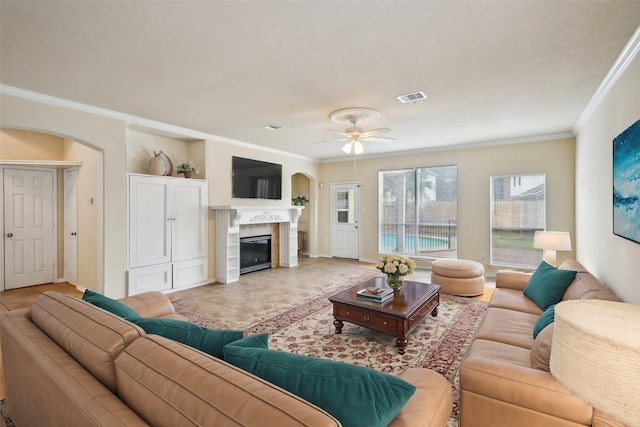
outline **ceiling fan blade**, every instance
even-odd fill
[[[345,141],[348,141],[348,138],[347,138],[341,137],[343,138],[337,138],[326,140],[318,141],[311,143],[314,144],[331,142]]]
[[[366,131],[362,133],[361,134],[362,137],[370,137],[383,133],[388,132],[391,130],[389,128],[383,127],[385,128],[380,128],[367,131]]]
[[[349,136],[349,134],[342,131],[340,131],[332,129],[325,129],[325,130],[336,133],[337,134],[345,136]]]
[[[369,136],[371,137],[366,137],[360,138],[363,140],[367,142],[378,142],[393,143],[397,140],[393,138],[383,137],[373,137]]]

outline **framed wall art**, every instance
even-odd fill
[[[640,119],[613,139],[613,233],[640,244]]]

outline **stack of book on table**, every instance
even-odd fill
[[[368,287],[357,292],[357,298],[362,300],[366,300],[376,302],[384,302],[392,298],[393,298],[393,290],[390,288],[386,288]]]

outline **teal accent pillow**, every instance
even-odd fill
[[[159,335],[190,346],[220,359],[223,359],[223,347],[232,342],[243,338],[243,332],[234,330],[221,330],[209,329],[190,322],[175,319],[161,318],[139,318],[131,321],[143,329],[146,333],[151,334]]]
[[[268,334],[260,334],[247,337],[224,347],[225,360],[232,364],[288,391],[323,409],[339,420],[343,426],[356,427],[367,427],[386,426],[392,421],[416,390],[415,386],[399,378],[361,366],[268,349]]]
[[[128,306],[116,300],[112,299],[88,289],[86,289],[82,297],[83,300],[110,312],[129,321],[143,318],[137,312]]]
[[[524,294],[543,310],[545,310],[550,306],[557,303],[561,300],[562,296],[575,277],[577,272],[573,270],[558,269],[550,265],[543,260],[531,277],[524,290]]]
[[[533,333],[533,339],[537,338],[538,335],[545,327],[554,322],[555,312],[555,304],[548,307],[537,320],[534,326]]]

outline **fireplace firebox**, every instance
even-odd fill
[[[244,274],[264,269],[271,268],[271,235],[265,235],[261,236],[257,236],[240,238],[240,274]]]

